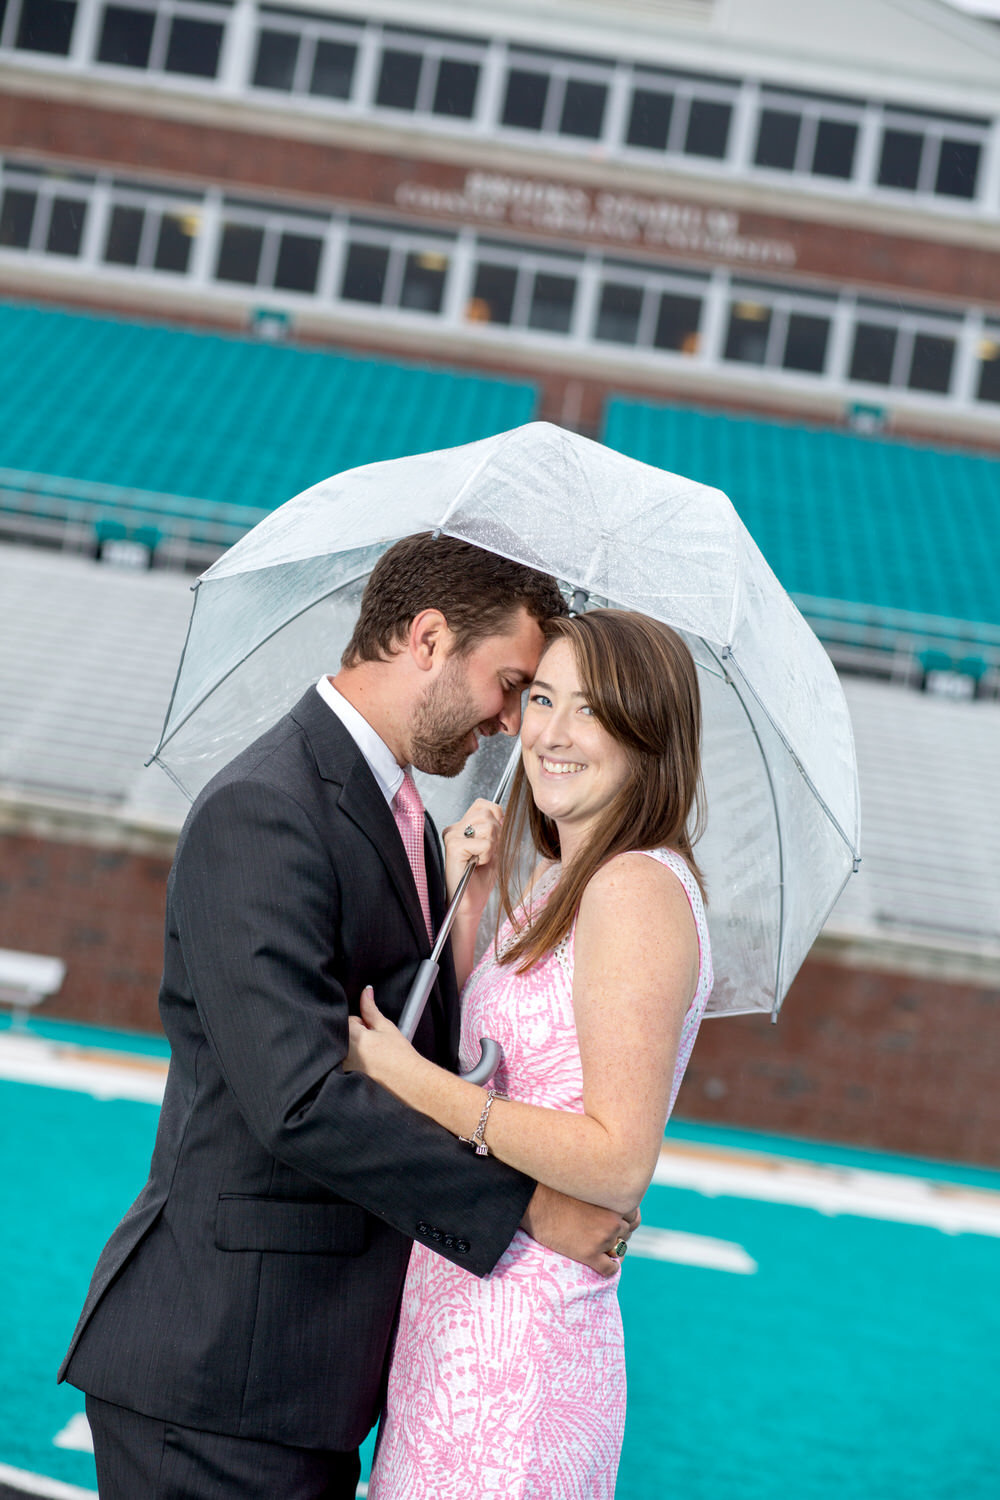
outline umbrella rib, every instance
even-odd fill
[[[164,746],[164,737],[176,697],[177,689],[191,637],[195,613],[197,609],[200,596],[198,592],[201,584],[200,577],[192,587],[195,596],[187,626],[185,639],[170,695],[159,741],[155,749],[143,764],[146,768],[155,760],[166,770],[162,762],[158,761],[159,752]]]
[[[197,702],[193,703],[182,719],[173,728],[168,738],[162,738],[149,760],[155,759],[159,761],[159,754],[211,695],[257,651],[292,622],[326,599],[370,572],[370,568],[366,567],[358,570],[348,577],[341,579],[335,587],[313,599],[300,610],[286,618],[267,635],[257,642],[252,651],[238,661],[203,693]],[[185,642],[185,652],[188,646]]]
[[[482,457],[480,461],[467,477],[447,507],[442,518],[438,523],[438,530],[445,529],[452,515],[459,505],[463,496],[488,464],[492,462],[495,458],[521,429],[512,429],[503,435],[503,440]]]
[[[860,858],[858,848],[847,834],[821,794],[784,733],[776,722],[750,681],[746,676],[730,649],[730,653],[726,659],[733,664],[746,688],[768,720],[804,780],[854,859]]]
[[[772,1020],[776,1020],[782,997],[779,992],[784,942],[785,924],[784,855],[780,814],[771,771],[757,728],[735,683],[727,670],[721,657],[717,656],[711,645],[702,637],[705,648],[717,662],[726,680],[731,687],[744,713],[758,748],[761,762],[764,768],[773,807],[777,841],[779,868],[778,873],[779,907],[778,945],[777,949],[774,982],[774,999],[772,1005]],[[740,672],[741,680],[747,681]],[[731,655],[724,660],[731,660]]]

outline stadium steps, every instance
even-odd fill
[[[130,821],[179,827],[188,806],[159,768],[141,769],[159,735],[190,613],[191,595],[183,578],[171,573],[129,572],[79,557],[0,545],[0,762],[0,794],[6,799],[55,797]],[[996,775],[1000,730],[1000,704],[954,702],[883,683],[848,677],[843,681],[855,728],[862,789],[862,866],[835,908],[828,930],[837,934],[904,938],[909,933],[972,949],[1000,944],[1000,780]]]

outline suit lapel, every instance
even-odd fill
[[[421,957],[427,957],[431,949],[413,874],[395,820],[382,792],[363,757],[359,751],[357,760],[343,786],[339,799],[339,807],[369,839],[379,854],[392,880],[419,943]]]
[[[414,879],[396,822],[381,790],[362,753],[351,736],[313,688],[291,709],[291,715],[307,734],[320,775],[324,780],[341,785],[337,804],[370,842],[384,865],[414,931],[421,958],[429,955],[430,947]]]

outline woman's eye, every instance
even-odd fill
[[[551,702],[545,694],[535,692],[530,695],[529,701],[544,706],[551,706]]]
[[[587,715],[593,716],[594,711],[591,705],[583,704],[585,705],[581,705],[580,711]]]

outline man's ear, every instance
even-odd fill
[[[441,664],[451,649],[454,638],[443,613],[435,608],[427,608],[416,615],[410,624],[407,634],[407,647],[416,666],[423,671],[429,671]]]

